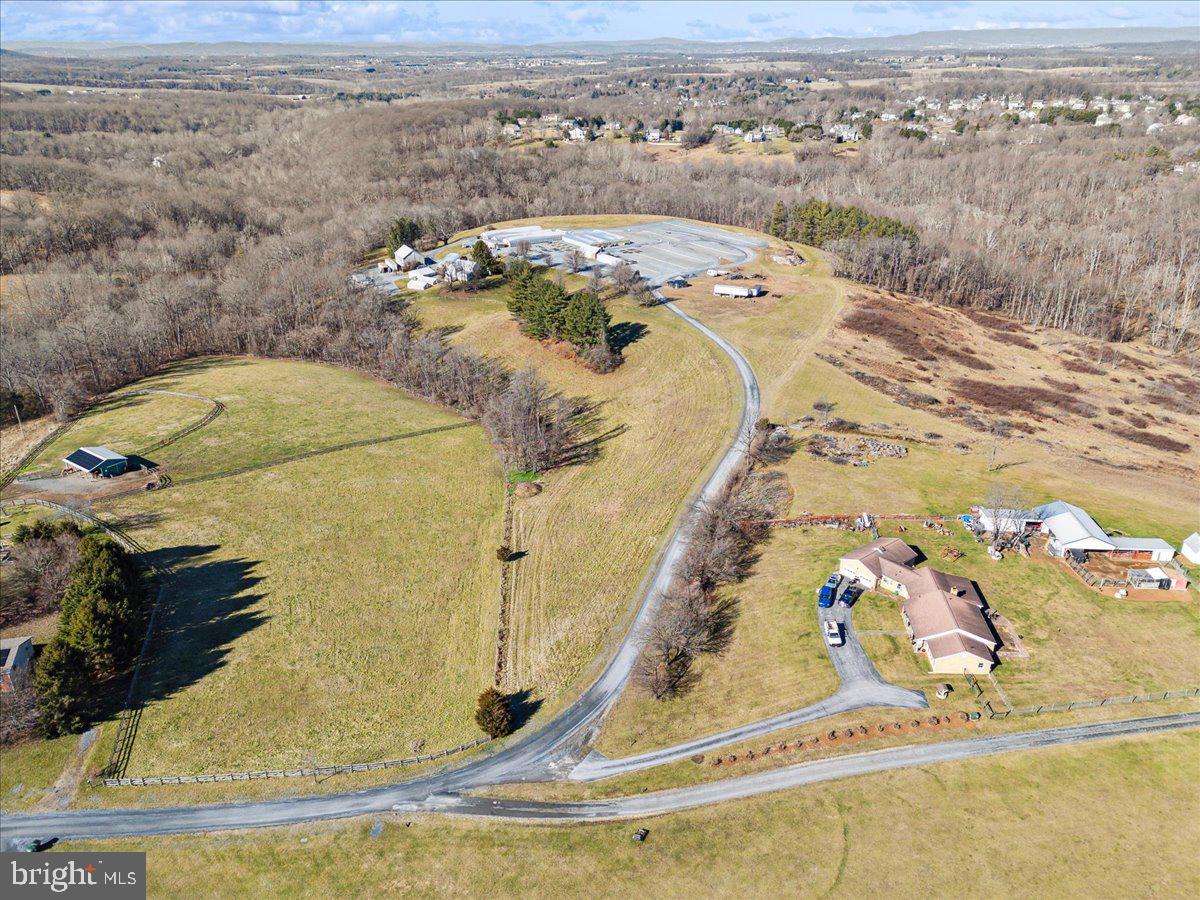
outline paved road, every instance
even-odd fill
[[[695,754],[704,753],[760,736],[834,715],[869,707],[928,708],[928,702],[921,692],[895,686],[882,678],[861,646],[853,626],[851,610],[837,606],[827,609],[817,607],[814,600],[811,608],[815,610],[822,636],[825,620],[841,622],[845,641],[842,647],[826,647],[841,681],[839,689],[830,697],[806,707],[672,746],[628,757],[609,758],[594,750],[570,772],[569,779],[579,781],[595,781],[685,759]]]
[[[656,612],[661,594],[685,548],[696,518],[693,506],[685,515],[654,570],[629,632],[597,681],[565,711],[537,731],[492,754],[447,771],[396,784],[338,795],[191,807],[170,807],[17,814],[0,817],[0,844],[26,838],[75,838],[196,832],[272,826],[377,813],[393,808],[504,816],[514,818],[579,819],[648,814],[764,792],[813,781],[900,766],[963,758],[968,741],[849,757],[688,789],[597,804],[535,804],[464,797],[460,793],[497,784],[564,777],[575,767],[601,719],[623,689],[637,657],[646,625]],[[743,383],[744,405],[737,439],[721,460],[699,494],[700,501],[715,495],[744,455],[745,439],[759,415],[759,384],[745,359],[722,337],[667,303],[666,307],[710,338],[730,357]],[[1127,722],[1062,730],[1062,737],[1040,739],[1055,744],[1131,732]],[[872,681],[851,649],[840,662],[838,673],[867,694],[892,685],[867,683]],[[1037,736],[1048,732],[976,742],[977,754],[1044,745]],[[1195,725],[1195,714],[1183,724],[1166,724],[1172,717],[1144,721],[1142,732]]]
[[[1021,751],[1200,727],[1200,712],[1020,732],[981,739],[954,740],[831,758],[685,788],[622,797],[604,801],[565,803],[490,799],[483,797],[448,798],[430,805],[401,806],[402,810],[422,811],[431,809],[456,814],[512,819],[575,822],[650,816],[749,797],[809,784],[884,771]]]
[[[698,507],[717,495],[746,454],[747,440],[761,412],[758,382],[748,362],[729,342],[699,322],[666,303],[667,308],[714,341],[731,359],[743,385],[743,410],[736,437],[686,512],[656,565],[628,633],[598,679],[574,703],[539,730],[493,754],[468,763],[457,769],[356,793],[326,797],[187,808],[65,813],[65,819],[53,820],[58,832],[40,831],[50,824],[41,818],[18,814],[0,817],[0,838],[6,841],[17,835],[37,836],[135,833],[144,834],[251,827],[280,822],[354,815],[386,808],[394,803],[491,785],[565,777],[583,755],[582,749],[592,740],[603,715],[621,694],[640,651],[647,625],[653,618],[696,524]],[[755,255],[747,249],[746,262]]]
[[[538,821],[590,821],[653,815],[772,792],[813,783],[895,769],[1096,740],[1200,727],[1200,712],[1023,732],[979,739],[956,740],[837,757],[690,787],[594,802],[556,803],[463,796],[447,791],[412,794],[408,784],[338,796],[205,807],[128,810],[85,810],[68,813],[43,813],[6,817],[0,825],[0,834],[6,847],[11,841],[55,836],[64,839],[142,836],[183,832],[278,826],[319,819],[331,819],[381,813],[386,811],[444,813]]]

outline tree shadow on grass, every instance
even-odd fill
[[[542,698],[533,698],[531,689],[522,689],[507,695],[508,707],[513,719],[513,730],[519,730],[533,717],[540,708],[543,702]]]
[[[146,554],[150,562],[175,567],[175,574],[167,584],[158,615],[158,625],[148,658],[144,662],[135,700],[143,704],[165,699],[195,683],[225,665],[233,644],[242,636],[265,623],[268,616],[253,608],[264,595],[251,590],[262,580],[252,574],[258,562],[242,559],[189,562],[212,554],[216,546],[178,546]]]
[[[593,461],[599,457],[604,444],[627,431],[627,425],[619,424],[607,427],[601,415],[604,403],[585,398],[570,398],[564,400],[568,408],[567,427],[575,441],[564,448],[551,468],[577,465]]]
[[[637,322],[619,322],[609,328],[609,344],[612,350],[619,353],[623,351],[626,347],[636,342],[650,332],[645,324]]]

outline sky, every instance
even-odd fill
[[[634,2],[575,2],[571,0],[395,0],[41,0],[0,0],[0,40],[191,41],[439,41],[522,44],[579,40],[620,40],[671,37],[699,40],[765,40],[785,37],[882,36],[929,30],[1029,27],[1192,26],[1200,31],[1200,3],[1195,0],[1005,0],[852,0],[814,3],[771,0],[638,0]]]

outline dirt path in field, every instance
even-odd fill
[[[832,327],[843,307],[845,296],[845,285],[835,281],[836,299],[807,336],[788,350],[793,358],[784,370],[767,384],[765,393],[772,401],[810,360],[815,349]]]
[[[97,728],[93,728],[81,735],[71,756],[68,760],[50,792],[35,806],[35,811],[44,812],[68,809],[74,799],[83,780],[89,762],[95,749],[99,732]]]

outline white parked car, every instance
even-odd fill
[[[825,633],[826,639],[829,645],[834,647],[843,646],[844,640],[841,623],[828,619],[825,623]]]

